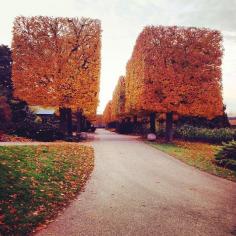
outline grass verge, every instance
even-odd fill
[[[0,147],[0,235],[29,235],[36,227],[48,222],[56,215],[60,209],[67,205],[70,199],[74,198],[84,185],[94,167],[94,160],[93,149],[89,147],[75,144],[56,144],[52,145],[28,146],[16,146]]]
[[[147,142],[152,146],[190,165],[196,167],[201,170],[205,171],[211,174],[219,176],[236,182],[236,171],[234,171],[218,166],[213,163],[215,153],[219,150],[220,146],[211,144],[196,142],[179,141],[175,140],[172,144],[168,144],[160,142]]]

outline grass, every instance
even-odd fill
[[[187,164],[188,164],[208,173],[234,181],[236,181],[236,171],[234,171],[218,166],[214,164],[214,159],[215,153],[219,150],[220,146],[211,144],[196,142],[179,141],[175,140],[172,144],[168,144],[160,142],[153,143],[149,142],[150,145],[182,161]]]
[[[12,146],[0,147],[0,235],[29,235],[37,226],[40,227],[45,223],[55,217],[60,209],[67,205],[70,199],[74,198],[84,185],[90,174],[94,165],[94,157],[92,148],[75,144],[56,144],[52,145],[28,146]]]

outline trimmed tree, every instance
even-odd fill
[[[112,102],[112,109],[111,107],[112,119],[114,120],[118,120],[124,115],[125,109],[125,78],[124,76],[120,76],[116,86],[113,93]]]
[[[113,121],[112,118],[112,101],[110,100],[107,104],[103,112],[103,121],[107,124],[108,124]]]
[[[56,107],[60,108],[61,120],[62,129],[66,130],[67,134],[71,135],[72,131],[72,125],[71,112],[81,108],[87,117],[95,116],[98,103],[98,98],[100,74],[100,59],[101,37],[101,30],[100,21],[87,18],[63,18],[59,17],[55,18],[49,17],[38,16],[36,17],[17,17],[14,22],[12,47],[13,51],[13,73],[14,95],[31,105]]]
[[[157,112],[166,114],[166,140],[171,142],[173,135],[173,114],[195,116],[202,116],[211,119],[223,113],[222,95],[221,70],[222,46],[222,37],[219,31],[207,29],[201,29],[192,27],[188,28],[182,27],[167,27],[157,26],[145,27],[136,42],[131,59],[127,62],[126,85],[126,112],[134,112],[145,111],[153,115]]]

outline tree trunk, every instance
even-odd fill
[[[78,108],[77,115],[77,132],[80,133],[82,129],[82,127],[80,126],[82,126],[81,122],[82,123],[81,119],[82,117],[82,113]]]
[[[66,135],[72,136],[72,113],[70,108],[59,108],[60,118],[60,129],[63,134]]]
[[[85,116],[84,117],[84,131],[87,132],[89,128],[89,123],[88,125],[89,122]]]
[[[173,138],[173,112],[170,112],[166,113],[166,142],[172,142]]]
[[[72,136],[72,113],[71,108],[67,108],[67,132],[68,136]]]
[[[60,118],[60,131],[64,134],[62,135],[66,135],[67,126],[66,123],[66,110],[65,108],[61,108],[60,106],[59,110]]]
[[[137,118],[136,114],[133,118],[133,123],[136,124],[137,124]]]
[[[86,126],[85,122],[85,118],[82,114],[81,119],[81,129],[84,133],[86,131],[85,128],[85,124]]]
[[[153,111],[151,114],[150,112],[150,129],[151,133],[155,133],[156,131],[156,127],[155,123],[156,115]]]

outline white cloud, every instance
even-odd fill
[[[223,63],[223,76],[224,100],[230,113],[236,113],[236,92],[234,92],[236,71],[236,8],[236,0],[170,0],[70,0],[8,0],[1,4],[2,9],[0,17],[0,43],[10,44],[12,23],[15,16],[20,15],[38,15],[90,17],[94,18],[98,18],[102,20],[103,35],[102,40],[102,64],[101,87],[99,112],[102,112],[107,102],[111,97],[114,88],[119,76],[125,73],[125,67],[127,61],[131,55],[134,44],[137,37],[145,25],[175,25],[194,26],[214,28],[223,31],[225,52]]]

